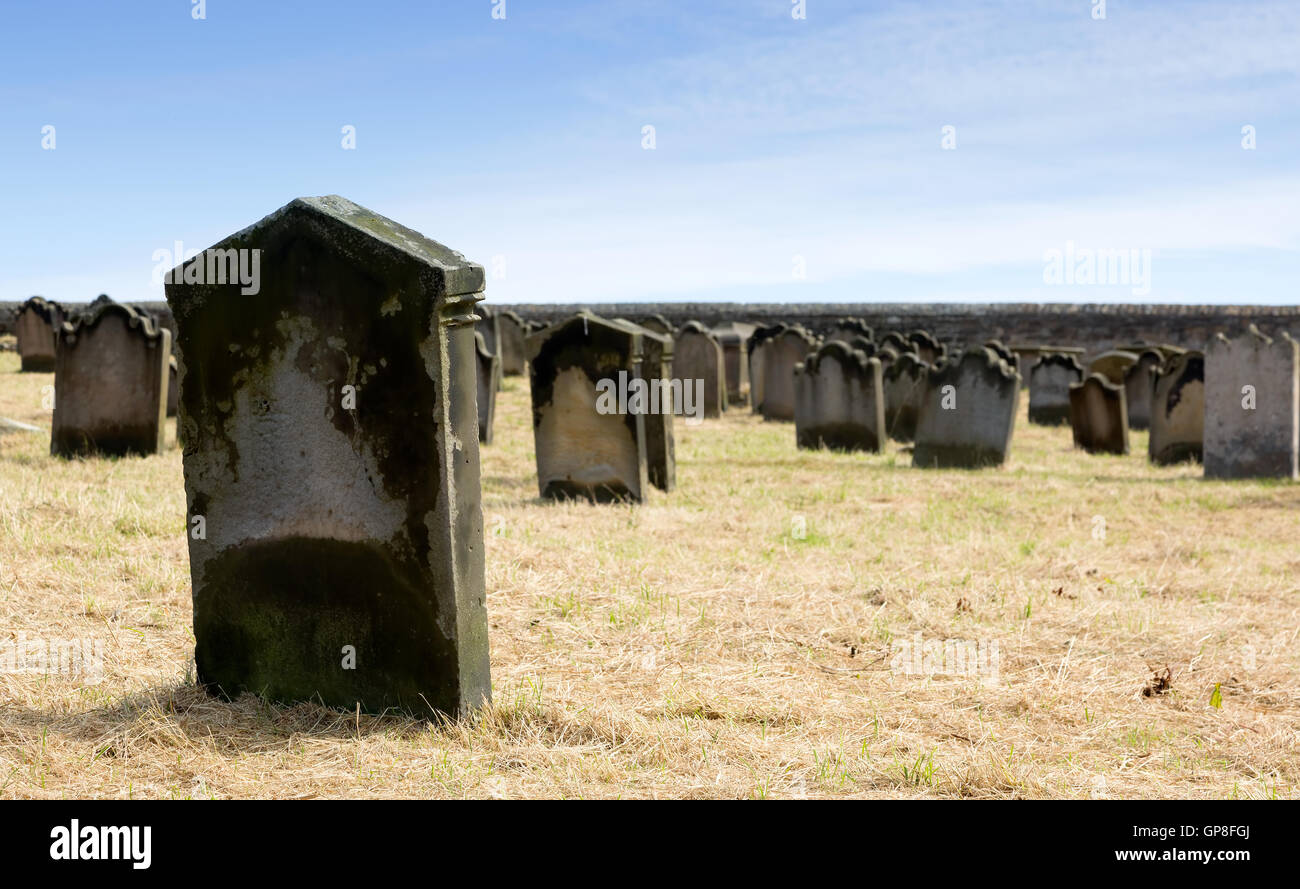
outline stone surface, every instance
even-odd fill
[[[713,327],[712,331],[723,348],[726,374],[726,388],[728,400],[731,405],[749,406],[751,397],[751,381],[749,373],[748,341],[755,330],[755,325],[731,321]]]
[[[166,413],[167,417],[177,417],[180,390],[179,379],[179,363],[173,354],[168,360],[168,375],[167,404]]]
[[[489,352],[501,358],[502,352],[502,340],[500,320],[498,312],[492,307],[481,305],[476,308],[478,319],[475,325],[476,332],[482,336],[485,346]],[[502,380],[498,378],[498,391],[501,387]]]
[[[581,498],[601,502],[625,500],[644,501],[649,487],[645,414],[627,409],[626,401],[607,413],[597,409],[598,385],[610,380],[625,390],[632,380],[641,379],[645,332],[640,328],[582,312],[531,335],[527,341],[539,490],[542,498]]]
[[[912,351],[895,357],[882,371],[882,385],[885,410],[884,419],[887,436],[895,441],[908,442],[914,441],[921,403],[926,390],[928,375],[933,365],[923,361]]]
[[[1156,349],[1147,349],[1139,353],[1138,361],[1129,367],[1125,373],[1124,380],[1125,395],[1128,413],[1128,425],[1130,429],[1148,429],[1150,424],[1151,404],[1155,374],[1164,362],[1166,356]]]
[[[795,409],[796,443],[798,448],[849,450],[879,453],[883,448],[885,420],[879,361],[841,341],[828,341],[795,367],[796,404]]]
[[[1149,459],[1156,464],[1170,464],[1190,460],[1201,461],[1203,454],[1203,436],[1205,405],[1204,366],[1204,354],[1198,351],[1191,351],[1170,357],[1154,375],[1148,451]]]
[[[987,348],[974,348],[947,360],[929,371],[918,420],[912,465],[924,468],[975,468],[1004,463],[1009,453],[1020,391],[1020,376],[1003,360]]]
[[[1245,333],[1231,339],[1221,334],[1211,338],[1205,349],[1204,475],[1208,478],[1240,478],[1263,477],[1298,478],[1300,468],[1300,346],[1284,332],[1275,338],[1263,335],[1252,325]]]
[[[903,334],[894,330],[887,332],[884,336],[876,340],[879,349],[892,348],[896,353],[900,355],[913,350],[910,340]]]
[[[169,381],[170,335],[126,305],[102,304],[93,314],[81,315],[73,323],[63,322],[57,333],[54,406],[51,435],[51,455],[67,457],[97,455],[149,455],[161,451],[164,445],[167,390]]]
[[[984,347],[989,349],[1005,362],[1014,371],[1019,372],[1019,356],[1000,341],[995,338],[984,343]]]
[[[279,701],[318,700],[343,709],[467,712],[489,701],[490,689],[476,408],[475,305],[482,297],[484,269],[423,235],[338,196],[298,199],[217,245],[222,250],[260,250],[260,291],[244,296],[238,284],[186,283],[182,272],[165,288],[178,325],[184,457],[198,678],[210,691],[231,696],[247,690]],[[200,516],[205,536],[194,533]]]
[[[641,315],[635,323],[655,334],[661,336],[667,336],[671,341],[674,331],[674,325],[666,318],[661,314]]]
[[[1083,369],[1073,355],[1056,352],[1038,353],[1029,371],[1029,395],[1028,416],[1029,422],[1041,425],[1062,425],[1070,422],[1070,386],[1081,381],[1085,375]]]
[[[492,444],[495,410],[495,400],[502,368],[502,362],[500,356],[490,351],[481,332],[475,331],[477,421],[478,425],[478,441],[483,444]]]
[[[762,382],[756,393],[755,411],[766,420],[783,421],[793,421],[795,413],[794,367],[818,345],[816,338],[801,326],[786,326],[760,342],[761,354],[756,363],[751,359],[751,375],[757,367]],[[756,352],[751,352],[752,359]]]
[[[21,371],[26,372],[54,372],[56,359],[55,342],[56,331],[63,320],[63,311],[57,303],[33,296],[19,307],[12,325],[17,341],[17,349],[21,359]]]
[[[1100,374],[1094,373],[1081,382],[1071,384],[1069,388],[1070,418],[1075,446],[1091,453],[1127,454],[1129,450],[1129,430],[1124,386],[1114,384]]]
[[[526,357],[524,341],[529,332],[528,325],[516,312],[510,311],[498,312],[498,332],[500,339],[500,349],[503,375],[508,376],[523,375],[526,371]]]
[[[681,398],[674,398],[672,383],[674,376],[674,343],[672,335],[660,335],[647,328],[622,319],[615,319],[620,323],[636,328],[641,331],[643,348],[640,377],[651,394],[650,403],[645,412],[646,455],[648,478],[651,484],[667,492],[674,489],[676,480],[675,461],[674,415],[681,410]]]
[[[1098,356],[1088,364],[1088,374],[1098,373],[1107,378],[1109,382],[1119,385],[1123,385],[1125,375],[1130,367],[1137,362],[1139,354],[1125,350],[1110,350]]]
[[[718,418],[727,407],[724,351],[721,344],[709,329],[697,322],[689,322],[676,333],[674,340],[673,366],[677,377],[682,380],[684,386],[693,385],[695,380],[703,380],[703,404],[698,409],[704,418]]]

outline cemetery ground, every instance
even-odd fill
[[[494,704],[477,719],[439,722],[209,697],[195,686],[181,460],[171,427],[167,452],[150,458],[65,460],[49,457],[49,413],[40,404],[51,374],[19,374],[16,354],[0,352],[0,415],[40,426],[48,432],[0,434],[0,639],[103,640],[103,678],[0,672],[0,797],[984,797],[1296,798],[1300,766],[1300,684],[1297,680],[1300,484],[1203,481],[1198,466],[1154,467],[1146,459],[1146,433],[1135,432],[1128,456],[1090,456],[1072,448],[1070,429],[1029,426],[1023,395],[1009,464],[981,471],[917,471],[897,444],[878,456],[796,451],[793,424],[761,422],[745,410],[677,430],[678,490],[635,507],[538,501],[527,381],[509,377],[497,403],[495,443],[481,451]],[[916,675],[895,657],[899,643],[917,639],[997,643],[997,675]]]

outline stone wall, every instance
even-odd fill
[[[840,316],[863,316],[879,336],[889,330],[926,329],[951,345],[974,345],[995,337],[1006,343],[1041,343],[1084,347],[1091,357],[1116,344],[1142,340],[1199,349],[1218,331],[1235,337],[1253,323],[1271,337],[1284,330],[1300,338],[1300,306],[1071,304],[938,304],[860,303],[856,304],[702,303],[510,304],[492,303],[489,286],[488,304],[499,310],[512,309],[528,320],[553,321],[585,308],[602,316],[636,318],[653,314],[663,314],[676,326],[697,319],[710,326],[729,319],[766,323],[781,320],[796,322],[824,335]],[[131,304],[152,314],[161,325],[176,332],[165,302],[145,302]],[[21,301],[0,302],[0,333],[9,332],[12,315]]]

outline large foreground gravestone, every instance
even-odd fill
[[[1267,477],[1298,478],[1300,470],[1300,346],[1284,331],[1276,339],[1263,335],[1252,325],[1248,331],[1231,340],[1221,333],[1210,340],[1205,351],[1204,475],[1208,478],[1234,478]]]
[[[751,381],[749,373],[748,341],[755,329],[754,325],[741,322],[728,322],[715,326],[712,330],[723,349],[726,375],[726,390],[728,400],[731,405],[747,406],[750,402],[751,390]]]
[[[1149,459],[1156,464],[1170,464],[1190,460],[1201,461],[1203,456],[1203,436],[1205,405],[1204,362],[1203,352],[1193,351],[1170,357],[1154,376],[1148,450]]]
[[[938,467],[971,468],[1002,464],[1008,456],[1019,398],[1020,376],[1003,360],[988,348],[975,348],[947,360],[929,371],[918,420],[912,465],[924,468]]]
[[[633,401],[632,384],[641,378],[646,331],[636,326],[604,319],[587,312],[580,312],[527,338],[539,496],[555,499],[581,498],[600,502],[644,500],[649,486],[644,392]]]
[[[884,416],[887,437],[900,442],[914,441],[921,402],[926,390],[928,374],[932,365],[920,359],[915,352],[907,352],[893,359],[882,371],[882,386],[885,411]]]
[[[56,332],[63,319],[63,314],[58,304],[39,297],[31,297],[22,304],[17,311],[13,325],[22,372],[51,372],[55,370],[56,355],[55,342]]]
[[[502,374],[506,376],[523,375],[526,370],[526,358],[524,340],[529,332],[527,323],[515,311],[503,311],[498,314],[498,332],[500,339],[500,349],[502,364]]]
[[[107,303],[70,323],[64,322],[58,330],[54,404],[50,453],[57,456],[153,454],[163,450],[169,379],[170,333],[126,305]]]
[[[1070,386],[1081,381],[1084,375],[1083,369],[1071,354],[1047,353],[1036,358],[1029,371],[1029,394],[1028,417],[1029,422],[1040,425],[1060,425],[1070,422]]]
[[[495,403],[502,363],[499,355],[494,354],[488,349],[482,333],[476,331],[475,335],[477,412],[478,438],[481,444],[492,444],[495,412]]]
[[[249,690],[280,701],[314,700],[348,709],[465,712],[488,701],[490,692],[476,411],[475,305],[482,297],[484,270],[441,244],[338,196],[298,199],[171,272],[165,291],[179,328],[182,426],[198,678],[208,689],[230,696]],[[260,269],[248,294],[209,275],[215,255]]]
[[[763,340],[760,347],[762,352],[756,363],[751,360],[751,375],[757,366],[761,375],[762,385],[756,391],[755,411],[766,420],[793,421],[795,413],[794,368],[807,354],[818,346],[816,338],[800,325],[782,325],[781,329]]]
[[[885,420],[879,361],[841,341],[828,341],[795,368],[796,405],[795,410],[796,444],[799,448],[865,451],[879,453],[883,447]]]
[[[696,381],[702,381],[703,403],[699,408],[702,418],[718,418],[726,408],[727,402],[724,350],[717,338],[698,321],[690,321],[679,330],[674,339],[673,366],[676,374],[693,393]]]
[[[1150,424],[1151,402],[1155,375],[1165,360],[1163,353],[1155,349],[1146,349],[1141,352],[1137,361],[1126,370],[1123,383],[1128,414],[1128,425],[1130,429],[1148,429]]]
[[[1103,375],[1094,373],[1081,382],[1071,384],[1069,390],[1071,427],[1075,446],[1091,453],[1128,454],[1129,441],[1125,387],[1111,383]]]

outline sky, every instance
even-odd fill
[[[105,292],[122,301],[162,299],[159,251],[204,249],[302,195],[339,194],[413,228],[486,266],[489,303],[625,301],[1297,303],[1300,278],[1300,1],[1090,0],[877,3],[828,0],[427,0],[423,2],[248,0],[10,3],[0,32],[0,301],[36,295],[76,303]],[[1111,283],[1093,284],[1083,269],[1095,250],[1126,258]]]

